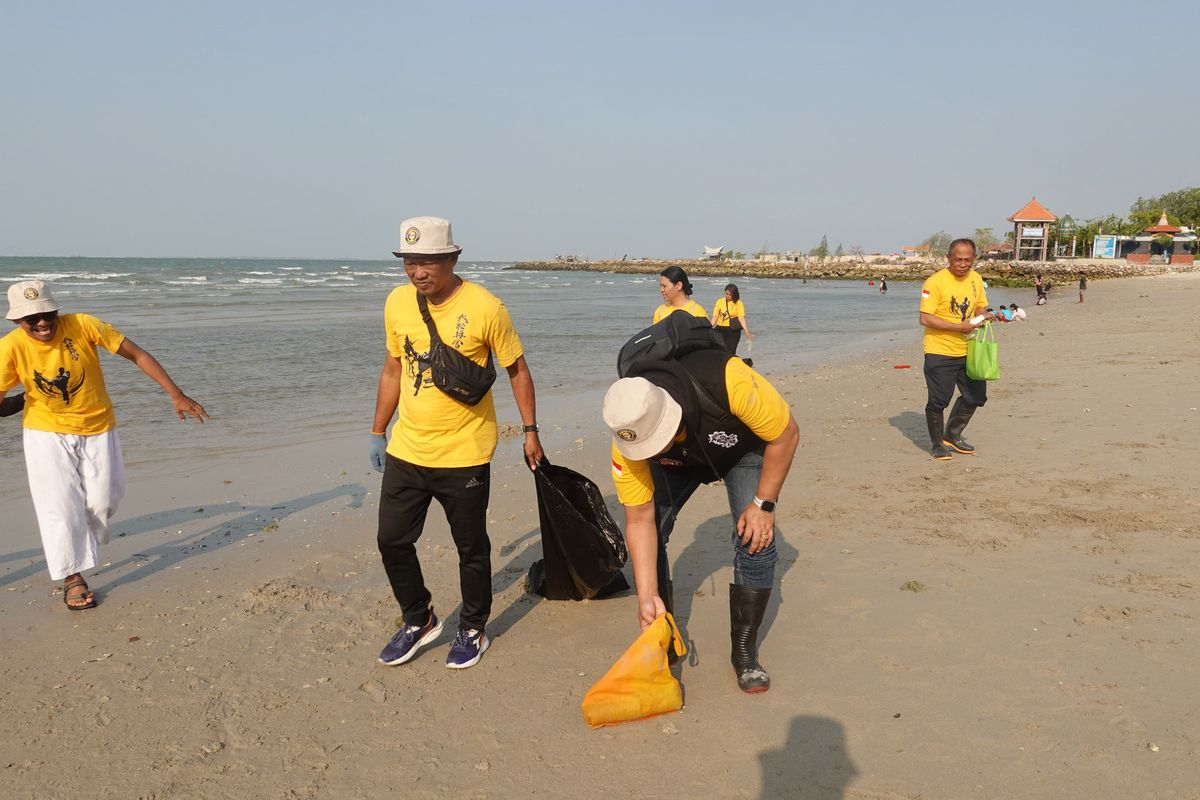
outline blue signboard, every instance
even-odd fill
[[[1097,235],[1094,240],[1092,258],[1113,259],[1117,258],[1117,235]]]

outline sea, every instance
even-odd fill
[[[212,414],[200,445],[179,446],[179,422],[166,395],[132,364],[118,357],[102,356],[108,388],[115,405],[127,464],[154,466],[261,451],[276,446],[370,432],[378,377],[384,360],[383,303],[391,288],[408,281],[400,261],[162,258],[0,257],[0,285],[27,279],[47,280],[65,312],[85,312],[102,318],[155,356],[182,389]],[[602,390],[615,378],[616,352],[629,337],[646,326],[660,302],[656,276],[573,271],[554,272],[514,270],[505,262],[459,262],[457,273],[486,287],[503,300],[516,323],[535,382],[542,430],[569,430],[598,425]],[[755,340],[743,338],[739,353],[768,377],[822,364],[834,364],[918,341],[918,283],[890,282],[887,296],[865,281],[770,279],[731,277],[695,277],[693,298],[710,310],[728,282],[738,284]],[[19,417],[0,418],[0,498],[22,491],[25,482]],[[495,387],[499,421],[520,424],[503,371]],[[993,303],[1013,303],[1017,290],[997,289],[989,294]]]

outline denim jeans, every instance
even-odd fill
[[[778,556],[775,544],[779,534],[776,527],[771,545],[752,555],[737,532],[736,525],[743,509],[752,502],[762,471],[763,457],[756,453],[748,453],[739,460],[724,478],[732,521],[731,540],[733,546],[734,584],[754,588],[771,588]],[[699,481],[651,462],[650,466],[655,488],[655,508],[659,542],[657,567],[659,584],[661,593],[670,577],[667,547],[678,513],[700,484]]]

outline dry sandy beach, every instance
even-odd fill
[[[444,522],[435,508],[420,547],[436,608],[449,619],[442,641],[408,665],[387,669],[374,660],[398,616],[373,544],[378,476],[367,467],[364,435],[167,471],[134,468],[104,567],[88,577],[103,603],[91,612],[69,613],[46,576],[27,498],[0,503],[0,520],[29,529],[22,550],[0,553],[0,796],[7,798],[435,798],[1056,798],[1200,798],[1200,646],[1196,635],[1200,601],[1200,394],[1200,331],[1187,310],[1200,306],[1200,274],[1094,282],[1083,306],[1066,286],[1027,320],[999,328],[1003,374],[966,434],[981,454],[937,463],[927,453],[916,297],[911,340],[895,351],[786,376],[757,365],[789,395],[803,438],[780,505],[783,562],[761,658],[774,678],[770,693],[743,697],[728,665],[727,585],[730,575],[724,491],[701,490],[682,515],[672,543],[679,613],[693,652],[681,675],[687,704],[680,713],[593,732],[578,711],[582,696],[637,635],[633,596],[576,604],[543,601],[524,592],[523,573],[540,554],[533,485],[507,442],[494,463],[491,534],[494,544],[493,646],[475,669],[451,672],[442,665],[457,614],[456,560]],[[551,460],[587,473],[602,486],[616,515],[597,400],[594,424],[559,426],[542,419]]]

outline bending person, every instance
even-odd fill
[[[672,313],[681,310],[701,318],[708,319],[708,315],[704,308],[690,298],[693,292],[693,287],[683,269],[677,266],[669,266],[660,273],[659,280],[659,291],[665,302],[655,310],[651,323],[657,323]]]
[[[757,659],[758,632],[773,586],[777,559],[775,508],[800,438],[787,402],[766,380],[738,358],[717,350],[704,350],[652,368],[635,369],[639,376],[620,379],[607,390],[602,414],[613,435],[611,454],[614,484],[625,511],[625,528],[638,599],[638,620],[643,629],[674,605],[666,549],[678,513],[700,484],[723,480],[729,504],[734,582],[729,586],[731,659],[740,689],[753,694],[770,688],[770,678]],[[700,404],[697,387],[712,401]]]
[[[741,300],[738,287],[731,282],[725,287],[724,296],[715,303],[711,320],[712,324],[724,341],[729,352],[735,355],[743,329],[749,340],[753,340],[753,335],[749,328],[745,312],[744,304]]]

